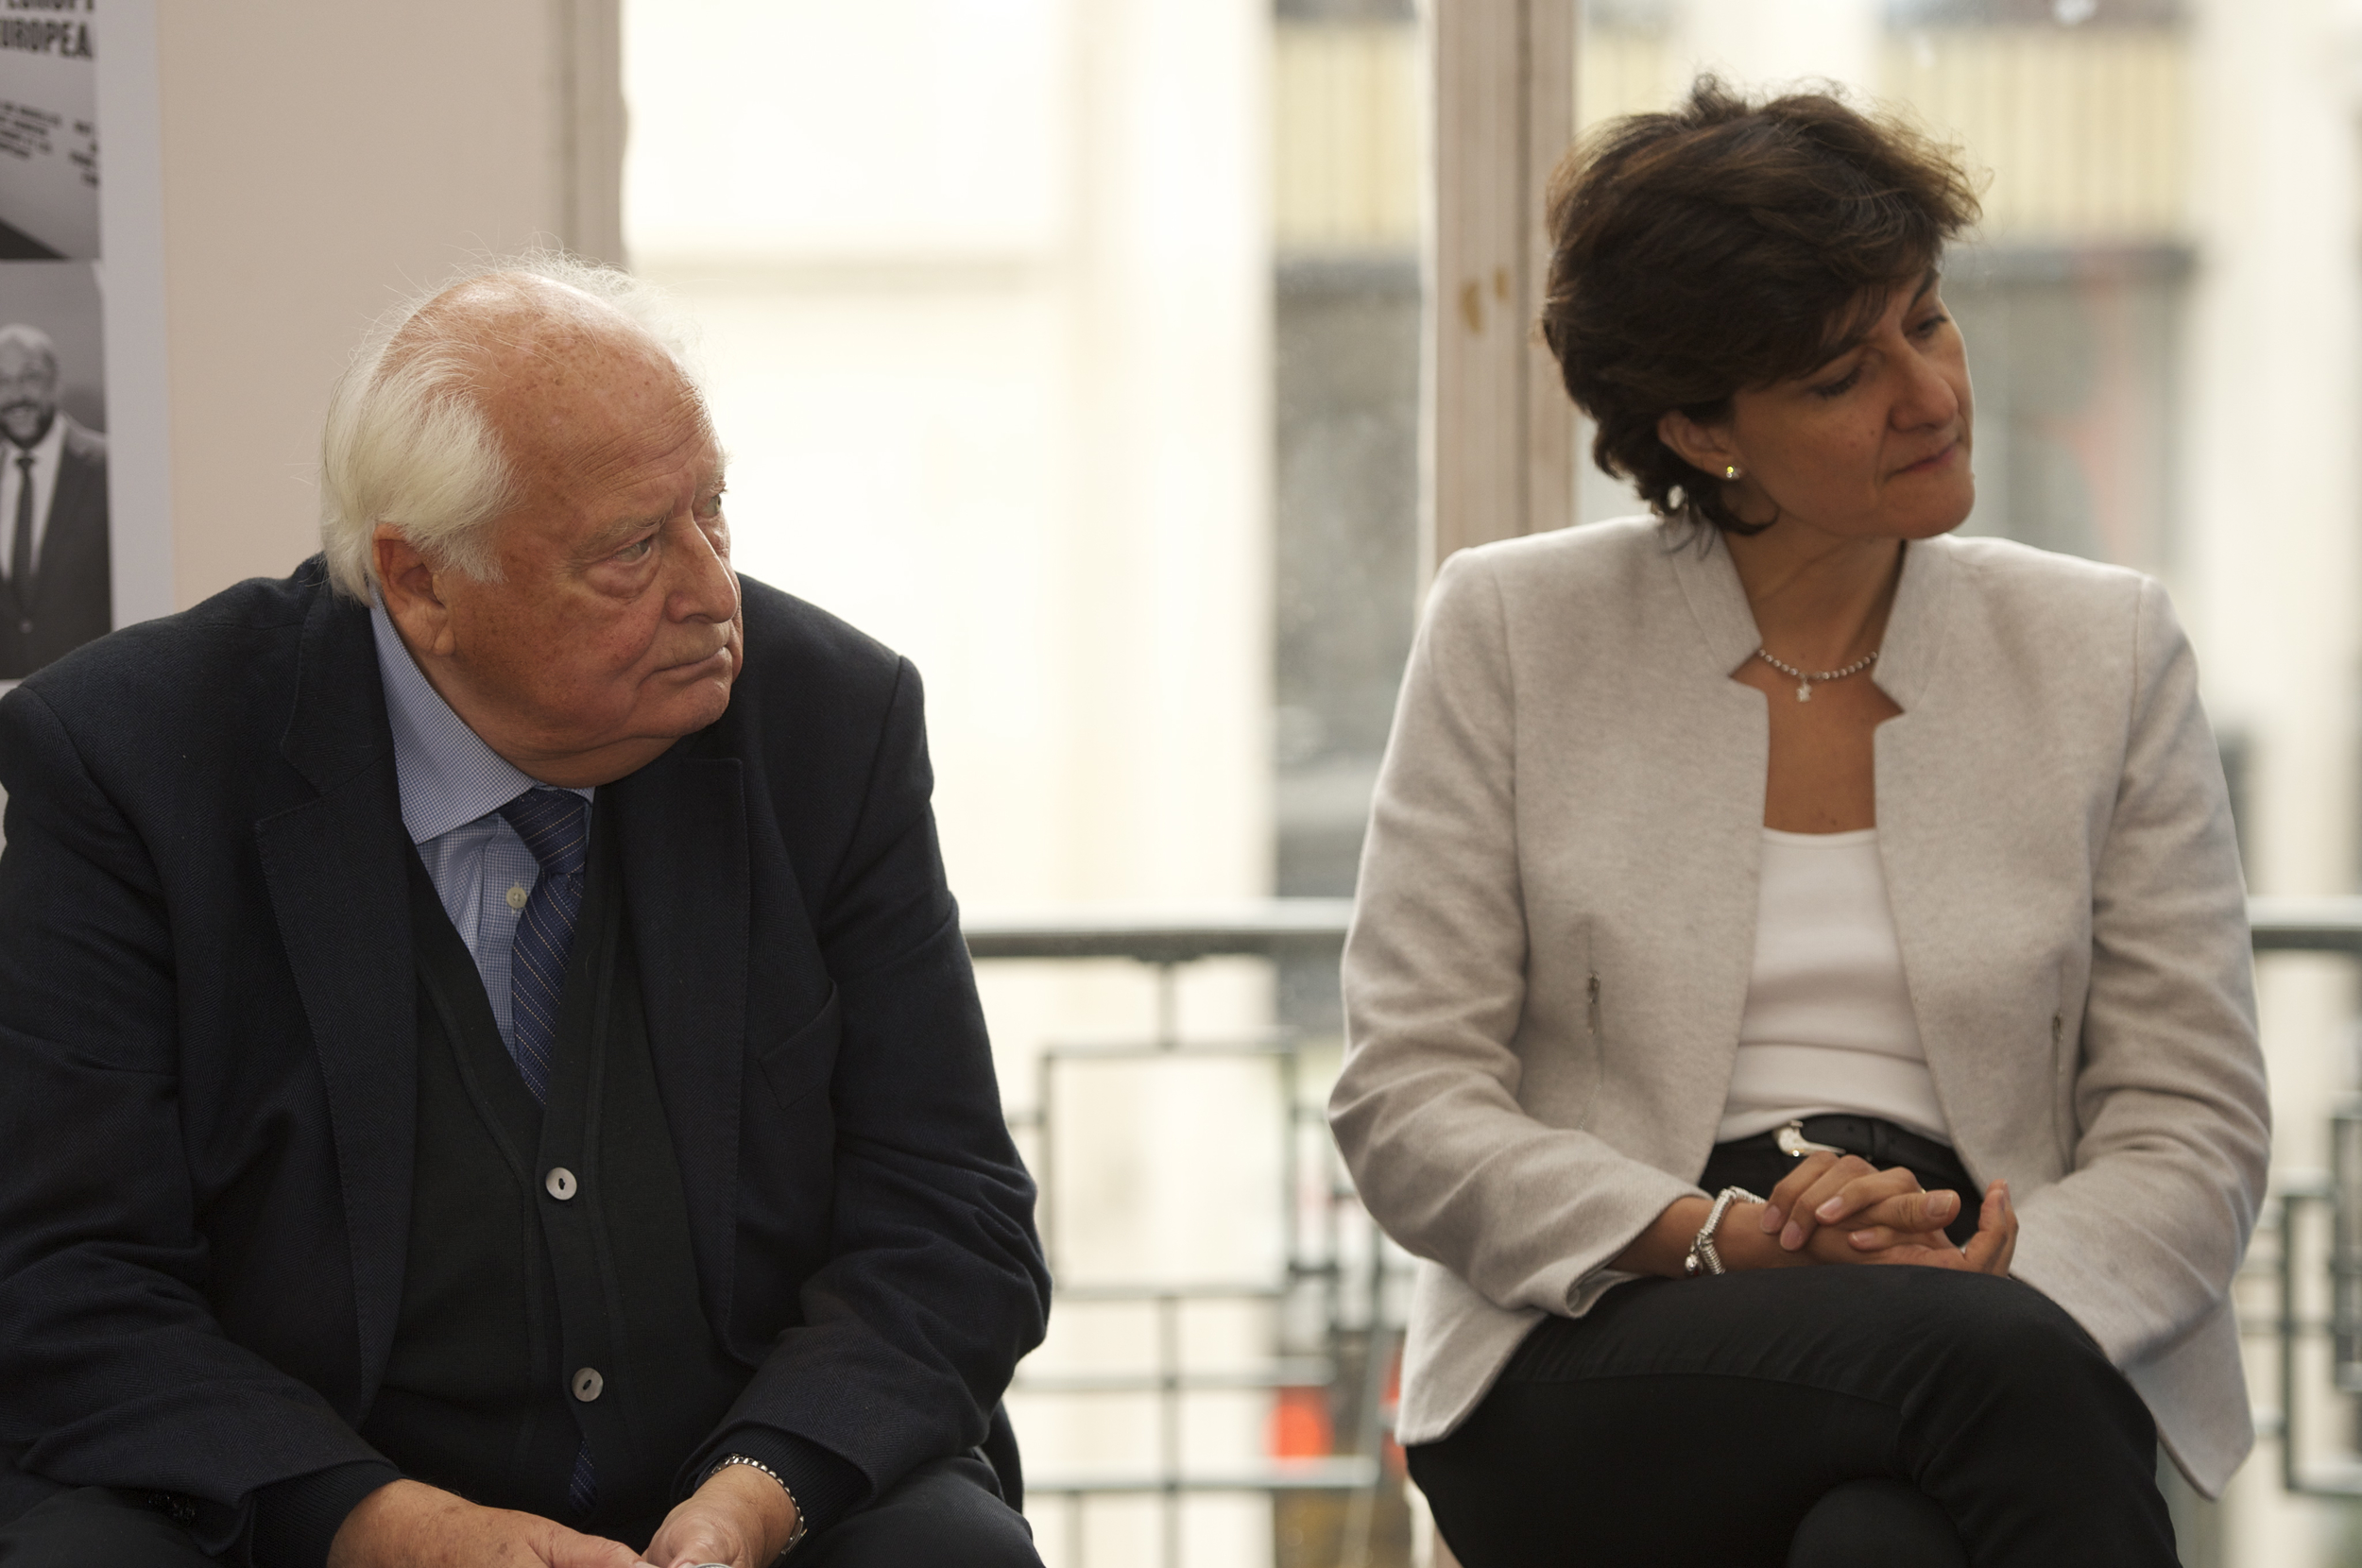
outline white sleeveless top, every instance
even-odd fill
[[[1740,1027],[1737,1059],[1717,1141],[1751,1136],[1811,1114],[1840,1113],[1879,1116],[1948,1144],[1951,1140],[1912,1013],[1874,828],[1834,834],[1799,834],[1765,828],[1754,968]]]

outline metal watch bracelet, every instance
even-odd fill
[[[788,1539],[772,1560],[776,1562],[789,1555],[808,1535],[809,1522],[804,1510],[786,1480],[766,1464],[749,1456],[734,1453],[726,1456],[710,1467],[699,1479],[700,1487],[723,1470],[732,1466],[749,1467],[769,1477],[787,1496],[796,1517],[795,1525]],[[697,1565],[697,1568],[722,1568],[722,1565]]]
[[[1735,1202],[1760,1202],[1765,1201],[1744,1188],[1733,1185],[1722,1188],[1716,1196],[1704,1223],[1694,1238],[1684,1263],[1685,1277],[1695,1277],[1703,1273],[1720,1275],[1726,1271],[1714,1240],[1715,1235],[1728,1209]]]

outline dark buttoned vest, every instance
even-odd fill
[[[701,1306],[678,1166],[657,1088],[610,813],[594,809],[587,882],[564,983],[548,1104],[537,1105],[502,1041],[477,969],[415,855],[409,881],[418,979],[418,1145],[407,1266],[391,1360],[361,1434],[406,1474],[490,1506],[523,1509],[630,1542],[644,1542],[690,1478],[677,1472],[717,1425],[752,1373],[720,1350]],[[573,1520],[566,1494],[576,1453],[587,1438],[596,1463],[597,1498],[588,1518]]]

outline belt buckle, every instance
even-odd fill
[[[1848,1151],[1836,1147],[1812,1141],[1805,1136],[1801,1120],[1791,1120],[1778,1129],[1775,1141],[1780,1150],[1793,1158],[1800,1158],[1809,1153],[1823,1152],[1841,1155]]]

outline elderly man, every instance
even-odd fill
[[[111,609],[106,438],[64,415],[58,402],[60,368],[56,347],[47,334],[29,325],[0,325],[0,678],[19,678],[111,629]]]
[[[546,260],[468,279],[380,329],[337,391],[324,443],[324,556],[81,650],[0,701],[0,781],[9,794],[0,895],[0,1508],[5,1568],[635,1563],[1035,1564],[1029,1535],[980,1446],[1015,1362],[1042,1334],[1048,1287],[933,828],[916,674],[842,622],[730,571],[720,455],[699,390],[624,276]]]

